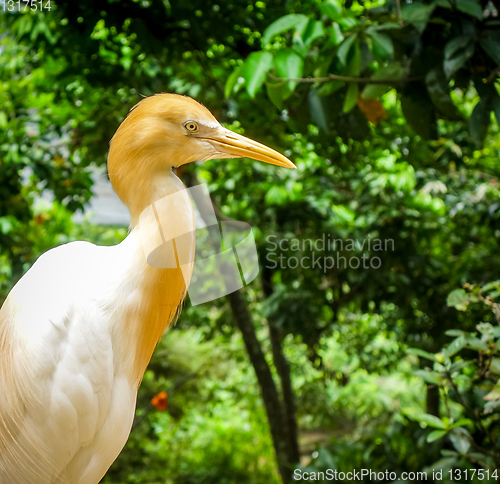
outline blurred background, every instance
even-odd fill
[[[2,298],[44,250],[77,239],[104,245],[118,244],[127,234],[128,214],[110,189],[105,167],[109,140],[131,107],[143,97],[161,91],[190,95],[206,105],[225,126],[281,150],[298,165],[296,172],[244,160],[214,160],[190,165],[178,173],[187,186],[207,183],[219,216],[251,223],[260,256],[260,275],[248,287],[225,298],[192,307],[187,299],[181,318],[158,346],[140,389],[133,431],[125,448],[102,482],[109,484],[141,483],[228,484],[292,482],[294,476],[331,469],[344,472],[364,468],[376,471],[409,472],[443,471],[442,483],[468,470],[473,482],[500,467],[500,305],[499,215],[500,19],[496,2],[484,0],[374,1],[309,0],[219,1],[119,0],[63,2],[43,0],[30,9],[22,2],[0,2],[0,291]],[[335,247],[319,241],[337,240]]]

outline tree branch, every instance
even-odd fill
[[[282,346],[283,339],[280,330],[273,321],[269,321],[269,330],[274,363],[281,381],[283,409],[283,420],[286,437],[288,445],[288,461],[297,465],[300,461],[300,455],[298,443],[298,428],[297,430],[295,399],[291,382],[290,365],[283,353]]]
[[[312,78],[283,78],[277,77],[269,73],[267,75],[273,80],[280,81],[273,86],[277,86],[289,81],[300,82],[305,83],[326,82],[337,80],[344,82],[367,84],[383,84],[394,85],[423,80],[424,78],[420,76],[418,77],[408,77],[400,79],[383,79],[361,78],[337,75],[335,74],[330,74],[326,77]]]
[[[500,65],[498,65],[489,75],[487,79],[487,83],[492,83],[500,73]]]
[[[397,9],[399,22],[400,28],[402,28],[404,24],[402,16],[402,14],[400,0],[396,0]]]
[[[260,388],[262,398],[267,416],[275,451],[278,468],[283,484],[289,484],[292,480],[292,466],[296,463],[289,460],[289,444],[284,426],[285,418],[283,406],[271,370],[256,334],[251,314],[241,291],[236,291],[226,296],[230,305],[234,321],[241,334],[250,361],[254,369]],[[197,178],[195,172],[186,172],[184,176],[187,187],[197,183]],[[196,204],[202,218],[207,220],[207,208],[200,204]]]
[[[291,482],[291,463],[288,462],[287,442],[284,432],[283,424],[284,418],[278,392],[269,367],[256,335],[252,320],[244,299],[240,291],[236,291],[226,296],[231,306],[234,321],[242,334],[244,343],[250,360],[254,368],[261,390],[262,397],[266,411],[275,449],[279,470],[284,484]]]
[[[290,365],[283,352],[283,338],[281,329],[271,317],[268,317],[269,334],[270,338],[274,364],[281,381],[281,387],[283,407],[283,423],[288,445],[288,461],[292,463],[300,463],[300,455],[298,443],[298,432],[296,416],[295,398],[291,380]],[[271,281],[272,271],[265,266],[262,272],[262,281],[263,291],[266,298],[270,297],[275,292]]]

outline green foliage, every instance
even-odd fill
[[[490,468],[498,457],[498,325],[495,314],[500,262],[497,255],[500,235],[499,170],[498,21],[487,1],[465,0],[402,3],[400,19],[396,2],[289,1],[231,2],[209,5],[205,2],[122,1],[99,4],[86,0],[55,3],[50,12],[1,15],[0,152],[0,289],[3,295],[43,251],[71,240],[84,239],[108,246],[123,239],[127,229],[74,224],[70,216],[91,198],[90,165],[103,164],[110,137],[131,106],[152,92],[171,91],[197,97],[229,128],[280,149],[298,165],[291,171],[244,160],[215,160],[187,167],[184,175],[208,184],[214,201],[224,216],[251,223],[258,246],[262,275],[245,292],[266,358],[272,361],[267,325],[272,321],[284,335],[283,349],[291,365],[304,462],[319,448],[308,468],[416,471],[435,468]],[[256,381],[224,299],[198,307],[186,306],[179,322],[160,345],[141,386],[134,429],[128,445],[105,479],[105,483],[150,482],[278,482],[272,446]],[[427,406],[424,395],[436,387],[442,392],[439,412]],[[170,405],[165,412],[154,408],[150,400],[161,391],[167,391]],[[353,265],[363,259],[382,263],[376,268]],[[53,195],[54,202],[39,202],[40,194]],[[323,240],[341,240],[333,250]],[[376,109],[380,115],[375,123],[367,120]],[[300,241],[298,250],[291,250],[291,240]],[[313,265],[314,256],[329,264]]]
[[[152,482],[179,483],[267,483],[278,482],[274,467],[272,446],[267,430],[255,378],[247,364],[239,338],[216,338],[206,341],[198,329],[181,330],[176,328],[169,332],[158,347],[140,388],[137,414],[132,433],[126,448],[109,472],[104,482],[123,483],[148,483]],[[150,401],[159,391],[168,391],[168,412],[155,409]]]
[[[264,82],[271,65],[271,54],[275,59],[275,69],[268,75],[267,90],[269,98],[279,109],[283,109],[283,102],[291,98],[286,107],[298,106],[307,95],[307,89],[290,79],[305,77],[311,94],[319,89],[327,105],[329,96],[339,96],[336,85],[339,79],[348,82],[342,91],[345,97],[343,111],[347,114],[355,105],[359,91],[364,98],[379,98],[393,87],[398,90],[406,120],[416,133],[426,139],[435,139],[439,136],[436,118],[457,119],[458,112],[450,97],[450,89],[458,87],[466,92],[473,82],[482,98],[470,118],[470,135],[475,145],[482,146],[490,121],[490,114],[500,102],[500,98],[494,86],[500,40],[495,17],[487,15],[489,6],[478,0],[470,0],[453,3],[437,0],[426,4],[420,1],[404,4],[400,14],[394,2],[377,2],[364,9],[362,3],[346,8],[339,1],[319,2],[306,13],[289,13],[277,19],[267,27],[262,38],[263,51],[251,54],[245,61],[246,72],[255,72],[255,77],[245,76],[248,94],[253,98]],[[325,123],[317,112],[321,107],[316,103],[310,106],[311,120],[324,130]],[[287,69],[283,68],[283,58],[289,59]],[[387,19],[399,16],[399,24]],[[288,89],[279,89],[285,82]],[[388,80],[387,84],[380,84],[380,80]],[[256,59],[262,59],[257,68]],[[360,76],[362,84],[355,82]]]
[[[480,286],[467,286],[468,293],[462,290],[451,292],[448,303],[462,311],[466,294],[476,296],[467,300],[467,304],[476,303],[486,305],[495,321],[494,325],[488,322],[477,324],[477,332],[466,332],[462,330],[451,330],[446,333],[456,338],[435,355],[416,349],[410,349],[406,352],[424,359],[424,365],[431,365],[413,372],[429,385],[436,385],[441,393],[443,416],[439,417],[422,411],[417,398],[412,401],[399,399],[399,406],[392,409],[393,415],[390,422],[377,425],[376,419],[367,422],[358,429],[359,434],[334,440],[331,445],[313,454],[313,459],[309,466],[301,468],[301,472],[324,472],[329,469],[345,472],[367,467],[375,472],[430,472],[444,470],[444,482],[453,482],[449,472],[468,471],[473,482],[479,482],[484,479],[485,471],[493,475],[500,463],[500,360],[499,356],[500,328],[498,324],[500,306],[495,301],[499,294],[498,281]],[[379,453],[395,451],[394,445],[398,445],[398,458],[394,460],[387,458],[379,460]],[[378,391],[374,389],[366,395],[361,394],[359,400],[373,399]],[[411,422],[419,423],[421,430],[417,430]]]
[[[437,385],[443,396],[446,415],[440,419],[434,416],[430,416],[410,415],[412,419],[425,423],[431,427],[442,429],[442,432],[431,432],[427,438],[428,443],[446,437],[453,446],[453,451],[442,452],[443,456],[448,458],[450,468],[463,465],[464,461],[494,470],[500,464],[500,417],[500,377],[499,356],[500,328],[498,324],[500,316],[500,307],[495,299],[500,294],[498,290],[499,285],[496,281],[482,286],[466,285],[467,292],[462,289],[453,291],[448,298],[448,304],[461,311],[466,311],[469,304],[480,304],[491,310],[492,322],[482,322],[477,324],[475,333],[456,329],[446,332],[455,339],[433,357],[433,367],[420,370],[419,375],[427,381]]]

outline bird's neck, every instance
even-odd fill
[[[157,173],[153,176],[150,175],[142,176],[141,171],[136,172],[136,176],[131,180],[129,193],[125,202],[129,209],[131,217],[131,228],[138,226],[140,216],[142,212],[156,202],[169,195],[186,189],[181,180],[169,169],[164,171]]]
[[[135,198],[129,207],[131,212],[131,232],[120,246],[121,258],[126,268],[123,281],[119,282],[119,297],[122,306],[120,310],[123,318],[114,329],[120,353],[120,361],[126,361],[126,371],[131,382],[139,384],[156,345],[165,331],[177,316],[186,293],[190,275],[182,272],[180,268],[157,268],[147,263],[144,240],[155,237],[159,226],[150,227],[144,230],[144,223],[139,221],[141,213],[149,206],[174,193],[186,189],[180,180],[171,172],[163,177],[158,177],[147,187],[150,191]],[[183,240],[190,252],[191,256],[194,260],[194,232],[191,237]],[[194,216],[186,210],[173,213],[172,217],[190,218]]]

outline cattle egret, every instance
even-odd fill
[[[130,233],[123,242],[113,247],[100,247],[87,242],[73,242],[48,251],[40,257],[9,294],[0,313],[0,484],[94,484],[100,481],[125,444],[133,422],[138,387],[157,343],[178,312],[187,291],[187,285],[179,269],[161,269],[147,264],[138,229],[140,215],[150,204],[186,188],[173,172],[173,168],[198,160],[247,157],[283,167],[294,168],[293,163],[276,151],[224,128],[206,108],[191,98],[172,94],[158,94],[144,99],[134,107],[117,131],[110,144],[108,167],[111,184],[132,215]],[[171,216],[190,221],[192,216],[187,205]],[[194,241],[192,236],[187,248],[194,255]]]

